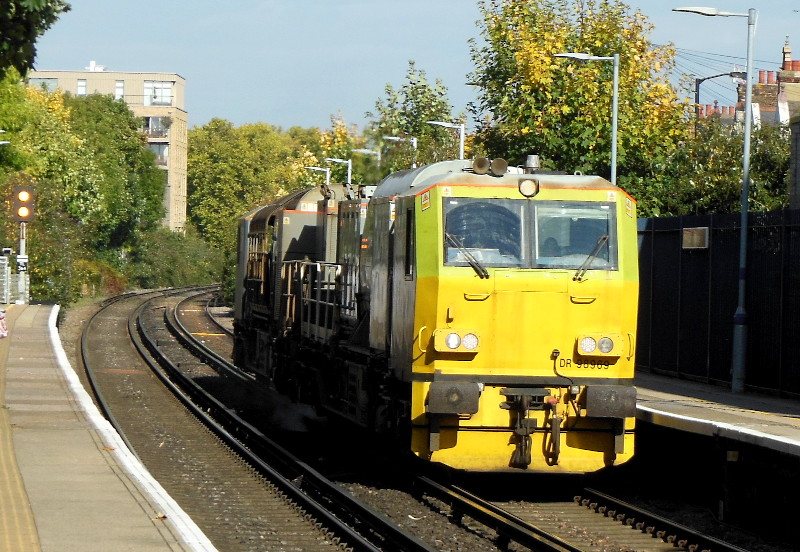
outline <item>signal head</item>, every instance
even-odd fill
[[[13,188],[12,213],[12,219],[17,222],[27,222],[32,220],[35,216],[35,189],[31,186],[17,186]]]

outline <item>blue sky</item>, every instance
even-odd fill
[[[397,88],[403,84],[409,59],[431,79],[442,78],[456,113],[464,111],[476,92],[465,82],[472,67],[468,39],[479,38],[477,1],[471,0],[240,0],[229,2],[199,0],[69,0],[73,7],[38,42],[37,70],[81,70],[93,60],[111,70],[173,72],[186,78],[186,104],[191,126],[200,126],[217,116],[239,125],[259,121],[279,126],[330,127],[330,116],[341,114],[348,124],[364,125],[366,111],[372,111],[388,82]],[[703,77],[734,70],[734,64],[745,65],[748,21],[743,17],[711,17],[671,12],[672,7],[692,5],[714,6],[727,11],[745,13],[751,6],[759,10],[754,53],[756,69],[777,70],[781,63],[781,49],[788,35],[794,59],[800,59],[800,4],[795,0],[744,1],[740,0],[630,0],[631,8],[639,8],[655,26],[650,38],[656,44],[671,42],[678,48],[678,70]],[[703,83],[701,103],[731,104],[734,100],[731,79],[719,78]]]

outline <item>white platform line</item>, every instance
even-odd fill
[[[201,552],[218,552],[211,542],[189,516],[154,478],[131,452],[114,428],[100,413],[72,367],[62,346],[56,325],[57,316],[60,306],[56,304],[51,311],[48,324],[50,341],[58,364],[75,398],[95,428],[102,436],[105,443],[115,449],[110,453],[115,455],[119,464],[133,480],[137,481],[142,489],[167,517],[166,522],[172,525],[184,544],[194,551]]]

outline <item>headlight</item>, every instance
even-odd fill
[[[623,336],[616,333],[599,332],[588,334],[580,334],[576,336],[576,353],[583,356],[598,357],[619,357],[623,348],[620,344],[624,342]]]
[[[593,352],[597,349],[597,344],[596,340],[592,337],[587,336],[580,340],[580,349],[582,353],[588,354]]]
[[[433,340],[434,350],[441,353],[450,353],[467,354],[471,357],[478,353],[480,349],[480,343],[479,332],[473,329],[451,328],[433,330]]]
[[[457,349],[461,343],[461,339],[459,335],[455,333],[451,333],[446,336],[445,342],[448,348],[453,349]]]
[[[476,349],[478,345],[478,338],[475,334],[469,333],[464,336],[462,344],[465,349],[472,350]]]

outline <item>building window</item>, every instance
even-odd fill
[[[76,92],[77,96],[86,96],[87,94],[87,84],[86,79],[78,79],[77,82],[77,88]]]
[[[144,106],[168,106],[172,105],[172,96],[173,82],[169,81],[144,81]]]
[[[142,131],[149,137],[157,138],[160,137],[166,137],[168,133],[168,130],[172,123],[172,119],[168,116],[162,117],[147,117],[143,117],[143,127]]]
[[[54,92],[58,87],[58,78],[32,78],[29,80],[29,84],[37,88],[43,88],[49,92]]]
[[[120,100],[124,99],[124,81],[122,80],[115,81],[115,85],[114,100]]]
[[[150,150],[154,152],[156,156],[155,163],[160,166],[168,166],[168,144],[149,144]]]

